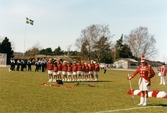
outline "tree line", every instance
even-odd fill
[[[140,26],[140,27],[133,30],[127,35],[121,35],[119,39],[115,42],[112,42],[112,38],[115,36],[110,32],[109,27],[109,25],[104,25],[94,24],[87,27],[81,31],[81,33],[80,37],[76,39],[75,45],[78,49],[76,51],[72,51],[70,46],[68,46],[67,51],[62,50],[60,46],[59,46],[53,50],[49,47],[50,48],[41,49],[41,48],[38,44],[27,50],[24,54],[26,56],[32,56],[41,54],[46,55],[62,55],[77,56],[81,56],[81,59],[84,60],[96,59],[98,62],[111,63],[118,58],[132,58],[137,60],[143,55],[145,55],[146,59],[153,58],[156,56],[158,51],[155,47],[156,40],[155,40],[154,36],[149,34],[148,32],[148,28]],[[5,38],[0,44],[0,53],[7,53],[8,59],[8,64],[9,62],[9,58],[14,57],[13,54],[14,50],[12,50],[11,43],[10,43],[8,38],[6,36]]]

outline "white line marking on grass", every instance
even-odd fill
[[[94,112],[97,113],[103,113],[112,112],[125,111],[133,110],[138,109],[143,109],[150,108],[163,107],[161,106],[149,106],[147,107],[140,107],[128,108],[124,109],[110,110],[104,111]]]

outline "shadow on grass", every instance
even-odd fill
[[[98,83],[103,82],[107,82],[105,83],[110,82],[117,82],[115,81],[109,81],[105,80],[101,80],[99,81],[75,81],[67,82],[69,81],[63,82],[64,83],[59,85],[63,85],[61,86],[65,85],[70,84],[73,86],[85,86],[96,87],[100,87],[96,85],[96,83],[100,82]],[[47,85],[51,86],[53,84],[57,84],[59,83],[50,83],[44,82],[48,84]],[[43,84],[45,83],[41,84],[39,85],[45,85]]]
[[[96,87],[100,87],[96,85],[96,83],[101,82],[116,82],[114,81],[88,81],[80,82],[82,81],[78,81],[76,82],[72,82],[75,83],[74,86],[85,86]]]
[[[95,82],[93,83],[104,82],[117,82],[115,81],[111,81],[105,80],[102,80],[98,81],[77,81],[67,82],[67,81],[63,83],[90,83]]]
[[[147,106],[156,106],[167,107],[167,104],[150,104]]]

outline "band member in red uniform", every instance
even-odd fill
[[[77,65],[75,60],[72,65],[72,71],[73,81],[76,81],[77,79]]]
[[[98,73],[100,69],[100,66],[99,65],[95,60],[94,65],[95,63],[94,73],[95,81],[98,81]]]
[[[129,80],[130,80],[138,74],[140,74],[139,85],[139,89],[141,92],[140,103],[137,105],[141,105],[146,106],[147,104],[148,96],[148,92],[150,88],[151,84],[151,78],[154,77],[155,73],[151,66],[149,65],[148,64],[145,60],[144,55],[141,57],[141,64],[138,68],[132,75],[133,76],[129,76],[128,79]]]
[[[67,81],[72,81],[72,67],[70,62],[68,62],[67,65],[67,79],[68,77]]]
[[[81,72],[82,70],[81,77],[82,81],[85,81],[85,66],[84,61],[81,61]]]
[[[84,77],[85,75],[85,80],[88,81],[89,77],[88,79],[89,71],[89,67],[87,61],[85,64],[85,72]]]
[[[158,85],[163,85],[161,84],[165,85],[166,83],[165,79],[166,73],[166,69],[165,64],[164,62],[160,68],[160,74],[161,72],[160,80],[160,84]]]
[[[57,73],[58,80],[62,80],[61,76],[62,72],[62,64],[59,58],[57,61],[58,72]]]
[[[82,72],[82,68],[81,61],[78,61],[77,68],[77,79],[78,77],[77,81],[81,81],[82,77],[81,79]]]
[[[94,81],[94,69],[95,67],[92,59],[91,62],[89,64],[89,77],[90,81]]]
[[[53,82],[57,82],[55,81],[58,80],[57,74],[58,70],[57,63],[58,62],[54,61],[53,66]]]
[[[52,82],[53,77],[52,73],[53,75],[53,68],[52,59],[51,57],[47,63],[48,76],[49,80],[48,82]]]
[[[62,75],[63,81],[67,81],[67,62],[65,61],[63,61],[62,68]]]

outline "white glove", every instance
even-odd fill
[[[128,80],[131,80],[133,78],[130,76],[128,76]]]

